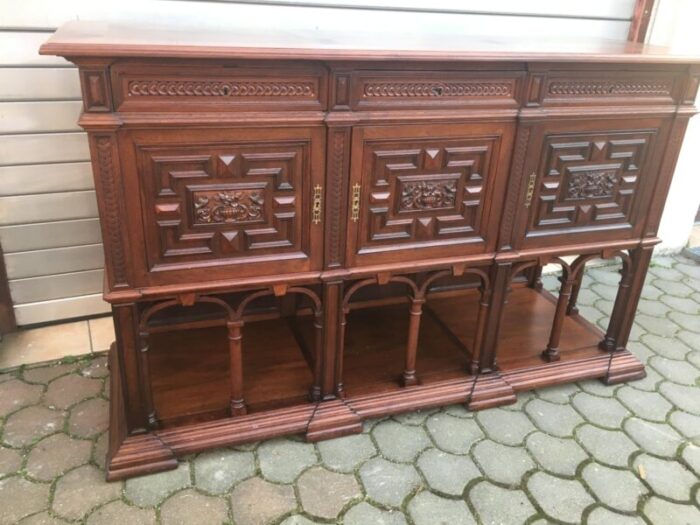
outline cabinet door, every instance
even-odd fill
[[[515,248],[533,248],[545,246],[630,239],[641,236],[645,214],[650,204],[668,131],[668,121],[660,118],[617,120],[556,121],[538,124],[533,127],[520,185],[519,220],[515,221]]]
[[[513,131],[512,123],[471,123],[467,124],[360,127],[353,131],[350,186],[347,257],[349,265],[362,265],[481,253],[494,248],[497,220],[493,218],[501,202]]]
[[[323,131],[319,128],[198,130],[184,131],[132,131],[123,140],[132,145],[134,169],[126,169],[127,184],[140,196],[140,209],[129,213],[141,216],[145,246],[134,246],[134,252],[142,253],[145,284],[160,284],[198,280],[225,279],[281,273],[302,272],[321,268],[322,232],[320,202],[313,203],[322,196],[323,156]]]

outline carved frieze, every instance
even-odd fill
[[[311,81],[271,81],[259,80],[253,81],[231,80],[168,80],[141,79],[129,81],[127,91],[128,96],[135,97],[147,97],[151,96],[164,97],[279,97],[308,98],[312,99],[317,98],[315,82]]]
[[[420,181],[403,184],[401,192],[401,199],[400,210],[407,211],[433,209],[454,208],[456,201],[457,185],[455,180],[434,182],[428,181]]]
[[[369,98],[382,97],[399,98],[448,97],[483,97],[508,96],[512,94],[513,82],[490,82],[476,81],[474,82],[367,82],[364,86],[364,97]]]
[[[613,80],[607,81],[589,81],[585,80],[579,81],[571,80],[573,81],[554,81],[550,83],[548,91],[550,95],[571,96],[601,96],[624,95],[671,96],[673,84],[672,81],[638,81],[634,80],[626,81],[617,81]]]
[[[235,191],[193,191],[195,224],[224,223],[238,223],[254,221],[262,219],[263,215],[264,196],[261,190],[239,190]]]
[[[612,196],[617,183],[618,170],[612,169],[600,169],[592,168],[587,170],[577,171],[572,173],[569,178],[567,188],[567,199],[587,199],[608,197]]]

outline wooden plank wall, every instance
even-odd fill
[[[448,39],[451,34],[514,35],[526,38],[565,37],[625,39],[629,30],[635,0],[590,0],[583,2],[501,0],[497,2],[486,0],[317,0],[263,0],[256,2],[206,2],[190,0],[91,1],[75,0],[0,0],[0,191],[0,233],[17,323],[27,325],[101,313],[109,310],[101,298],[102,276],[102,249],[86,137],[76,124],[81,107],[78,77],[74,66],[60,58],[38,56],[37,48],[59,24],[72,19],[83,19],[128,22],[157,20],[167,25],[213,23],[226,27],[227,21],[242,19],[264,30],[283,25],[290,17],[307,23],[309,28],[362,27],[364,32],[381,31],[388,24],[404,28],[419,37],[421,33],[438,31]]]

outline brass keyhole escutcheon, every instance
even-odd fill
[[[528,182],[525,203],[525,207],[529,209],[534,194],[536,179],[536,173],[534,172],[530,174]]]

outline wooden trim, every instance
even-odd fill
[[[14,331],[17,327],[12,298],[11,297],[2,247],[0,243],[0,335]]]
[[[655,0],[636,0],[628,36],[628,42],[644,43],[645,41],[655,2]]]

